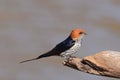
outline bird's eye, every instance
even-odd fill
[[[83,34],[83,32],[78,33],[81,34]]]

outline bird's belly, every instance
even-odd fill
[[[75,45],[68,50],[64,51],[66,52],[61,53],[61,55],[70,55],[75,53],[78,52],[81,46],[81,44],[79,43],[75,43]]]
[[[78,52],[81,46],[81,44],[77,43],[75,45],[65,52],[70,53],[72,53],[70,54]]]

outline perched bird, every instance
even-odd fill
[[[21,62],[19,63],[29,62],[27,61],[37,60],[41,58],[53,56],[60,56],[66,58],[72,57],[71,56],[71,55],[79,51],[80,47],[81,47],[83,36],[86,35],[85,31],[81,29],[73,29],[70,35],[63,41],[58,44],[51,50],[35,58],[27,60]]]

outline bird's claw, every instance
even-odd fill
[[[70,56],[70,58],[76,58],[76,56]]]
[[[74,57],[71,57],[67,58],[65,61],[61,62],[65,65],[69,63],[74,59],[72,58],[76,58]]]

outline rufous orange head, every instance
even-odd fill
[[[86,35],[85,31],[82,29],[73,29],[71,33],[71,35],[70,35],[73,40],[78,40],[81,36],[81,38],[85,35]]]

